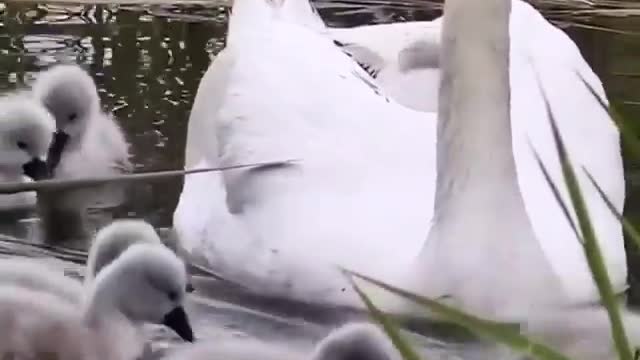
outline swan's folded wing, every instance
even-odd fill
[[[336,285],[322,301],[330,301],[347,296],[341,291],[343,282],[319,277],[329,274],[327,263],[338,263],[376,275],[386,276],[395,271],[405,270],[422,245],[431,219],[435,178],[435,116],[412,111],[387,98],[368,75],[327,38],[309,30],[281,22],[278,26],[244,35],[243,42],[234,44],[235,62],[217,126],[221,165],[293,159],[300,159],[293,166],[257,171],[240,170],[225,172],[224,180],[229,208],[271,252],[289,256],[289,270],[289,287],[322,288]],[[307,300],[318,301],[317,293],[307,290]]]
[[[552,137],[545,101],[549,104],[579,179],[611,278],[617,291],[623,291],[626,281],[626,263],[621,226],[600,198],[582,170],[583,166],[591,173],[619,210],[622,210],[625,193],[619,134],[614,124],[587,87],[585,81],[604,97],[601,83],[582,57],[577,47],[564,32],[552,26],[534,9],[524,2],[516,1],[512,10],[511,33],[512,38],[511,61],[512,107],[514,146],[519,180],[526,207],[538,238],[556,270],[560,275],[575,301],[585,301],[599,299],[585,260],[582,247],[554,198],[537,165],[529,144],[537,151],[570,208],[570,204]]]
[[[391,96],[397,101],[402,104],[421,111],[433,112],[437,110],[437,94],[439,83],[439,75],[438,66],[441,20],[412,22],[362,26],[339,29],[329,29],[329,36],[336,41],[339,46],[365,69],[376,78],[376,82]]]

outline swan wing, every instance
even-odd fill
[[[244,278],[236,280],[250,286],[310,301],[353,301],[354,294],[345,291],[343,277],[329,264],[338,264],[385,278],[406,269],[425,239],[431,218],[435,180],[435,114],[420,113],[399,105],[381,92],[374,80],[336,46],[333,41],[314,29],[268,15],[268,21],[252,21],[253,29],[242,28],[242,32],[231,34],[227,50],[233,52],[234,62],[229,69],[221,107],[206,115],[214,128],[202,133],[214,137],[217,144],[215,151],[188,150],[188,159],[200,152],[209,161],[218,161],[220,165],[294,159],[300,160],[290,166],[265,169],[228,171],[223,174],[221,187],[225,192],[227,219],[234,218],[224,231],[213,227],[223,222],[207,221],[202,242],[206,243],[210,262],[223,256],[227,272]],[[239,29],[231,19],[230,30]],[[243,10],[234,8],[234,17]]]
[[[553,181],[560,190],[563,200],[571,207],[554,144],[545,102],[549,105],[577,174],[612,282],[618,291],[623,291],[626,285],[626,262],[621,225],[602,200],[582,169],[587,168],[621,213],[625,195],[624,177],[618,129],[592,93],[589,86],[604,100],[605,94],[600,81],[583,58],[578,48],[564,32],[552,26],[530,5],[518,1],[512,10],[511,31],[513,42],[511,53],[512,103],[512,122],[514,137],[514,149],[520,186],[534,230],[555,270],[560,276],[574,301],[592,301],[599,298],[584,256],[583,248],[555,199],[536,162],[531,147],[536,151],[547,168]]]

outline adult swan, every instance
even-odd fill
[[[227,45],[203,77],[191,113],[186,153],[186,169],[270,160],[301,159],[299,163],[281,167],[187,176],[173,224],[188,250],[202,255],[217,271],[255,291],[312,302],[359,303],[338,272],[328,265],[337,263],[388,281],[403,281],[408,276],[422,284],[426,274],[412,266],[430,228],[436,190],[435,148],[436,123],[434,114],[414,111],[387,98],[372,78],[336,47],[308,3],[299,1],[236,0],[230,21]],[[559,254],[568,258],[569,272],[556,271],[574,301],[596,300],[596,293],[580,253]],[[537,90],[533,68],[520,66],[521,77],[512,78],[513,108],[525,107],[520,112],[544,109],[541,93]],[[618,288],[623,286],[626,270],[619,226],[610,232],[597,222],[597,231],[617,234],[606,249],[609,267]],[[606,169],[621,174],[616,184],[603,184],[612,197],[623,198],[620,154],[610,155]],[[550,273],[545,255],[532,253],[528,277],[537,278]],[[488,272],[492,263],[485,250],[475,253],[470,250],[463,253]],[[556,251],[574,250],[575,236],[558,237]],[[617,134],[612,125],[601,131],[597,136],[607,137],[617,144]],[[505,297],[475,283],[482,297]],[[531,121],[546,122],[543,117],[520,124],[535,135],[537,127],[527,127]],[[545,161],[554,157],[552,150],[541,149]],[[454,260],[458,251],[437,254]],[[501,226],[508,228],[512,221],[508,212]],[[519,169],[517,178],[505,179],[513,183],[523,178]],[[553,208],[553,201],[535,205]],[[488,148],[487,154],[506,150]],[[515,144],[516,162],[521,161],[517,153],[519,144]],[[492,190],[501,190],[501,184],[495,183]],[[484,309],[491,313],[493,306],[480,306]],[[499,226],[493,229],[498,233],[504,230]]]

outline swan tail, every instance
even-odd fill
[[[260,29],[262,25],[267,25],[271,23],[276,19],[290,23],[307,27],[316,31],[324,31],[326,27],[315,7],[307,0],[236,0],[233,5],[229,22],[229,35],[248,29]]]

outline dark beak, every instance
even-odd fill
[[[188,282],[186,285],[185,290],[187,293],[191,293],[196,290],[195,289],[191,282]]]
[[[187,315],[182,306],[178,306],[165,316],[163,320],[162,324],[172,329],[185,341],[194,342],[194,335]]]
[[[59,130],[54,133],[53,141],[49,149],[47,159],[47,166],[52,176],[54,173],[55,167],[59,164],[62,154],[67,143],[69,139],[69,135],[62,131]]]
[[[47,164],[43,161],[37,158],[31,158],[33,159],[26,163],[22,166],[24,174],[29,177],[36,181],[48,178],[49,174]]]

